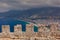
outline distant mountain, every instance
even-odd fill
[[[38,8],[34,8],[26,10],[11,10],[7,12],[1,13],[0,12],[0,17],[4,17],[13,18],[28,18],[32,16],[33,18],[33,15],[38,15],[38,17],[41,16],[41,17],[44,16],[59,16],[60,18],[60,7],[42,7]]]

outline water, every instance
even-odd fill
[[[34,32],[38,32],[38,27],[34,26]]]
[[[6,18],[8,19],[0,19],[0,32],[2,32],[2,25],[10,25],[10,32],[14,32],[14,26],[18,24],[21,24],[22,26],[22,31],[25,32],[26,30],[26,24],[29,24],[29,22],[21,21],[23,20],[18,20],[10,18]],[[34,30],[37,31],[37,30],[36,26]]]

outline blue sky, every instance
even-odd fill
[[[17,10],[24,10],[36,7],[47,6],[49,6],[60,7],[60,0],[0,0],[0,12],[5,12],[10,10],[14,10],[12,9]]]

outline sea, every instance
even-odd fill
[[[14,26],[18,24],[21,24],[22,26],[22,32],[26,32],[26,24],[30,24],[31,23],[21,20],[19,20],[11,18],[2,18],[4,19],[0,19],[0,32],[2,32],[2,25],[10,25],[10,32],[14,32]],[[37,32],[38,32],[38,30],[37,26],[34,25],[34,31]]]

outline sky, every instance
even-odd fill
[[[5,12],[11,10],[24,10],[36,7],[47,6],[49,6],[60,7],[60,0],[0,0],[0,12]]]

